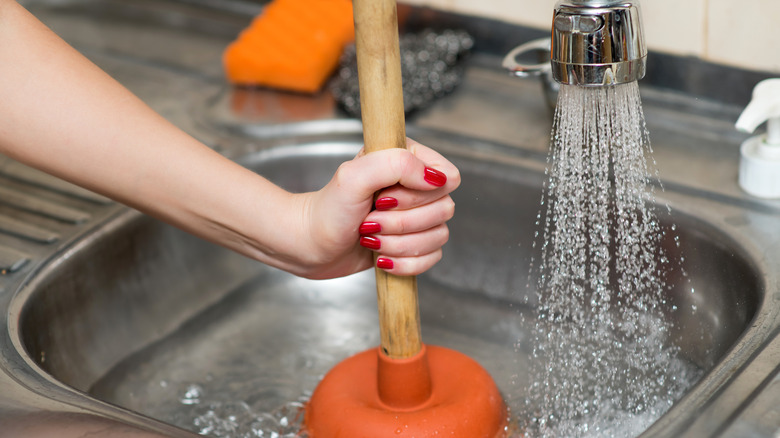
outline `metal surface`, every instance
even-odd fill
[[[353,290],[371,291],[361,274],[335,283],[301,281],[216,247],[131,210],[77,190],[7,160],[0,163],[0,186],[85,214],[83,222],[62,221],[17,205],[0,205],[0,213],[60,236],[59,241],[44,243],[0,233],[0,250],[28,260],[0,277],[0,436],[32,436],[41,429],[65,438],[102,430],[104,436],[195,436],[160,420],[154,399],[136,400],[119,385],[106,385],[142,352],[151,352],[148,365],[176,356],[166,340],[203,314],[223,316],[213,330],[241,333],[242,322],[257,321],[255,312],[243,313],[248,283],[267,315],[314,330],[336,321],[362,334],[363,320],[374,311],[370,293],[350,295]],[[738,110],[644,87],[645,109],[660,177],[666,188],[659,201],[671,205],[679,231],[688,279],[668,293],[683,311],[671,316],[677,323],[676,341],[687,359],[705,371],[704,376],[680,401],[644,433],[649,437],[776,436],[780,426],[776,421],[780,303],[780,203],[749,199],[736,185],[738,146],[744,136],[732,132]],[[408,135],[440,150],[460,166],[464,185],[455,193],[458,209],[443,262],[421,278],[431,296],[422,295],[423,330],[447,340],[469,338],[467,354],[483,362],[506,392],[517,367],[500,359],[513,354],[518,332],[516,309],[533,304],[533,294],[526,287],[551,122],[538,86],[505,76],[497,58],[475,56],[456,93],[410,120]],[[26,3],[35,14],[161,113],[208,144],[292,190],[310,190],[324,183],[337,164],[353,154],[360,138],[359,123],[339,115],[328,93],[308,98],[260,90],[252,93],[224,88],[219,71],[221,48],[249,19],[170,1],[91,1]],[[271,342],[264,332],[251,332],[251,341],[305,361],[307,352]],[[129,42],[128,35],[139,35],[155,44]],[[219,351],[225,342],[204,344],[208,351]],[[156,370],[149,366],[135,369],[143,377]],[[269,365],[262,375],[284,372]],[[290,285],[284,294],[275,292],[278,284]],[[295,346],[294,333],[282,339]]]
[[[536,77],[551,71],[549,60],[551,47],[551,41],[548,37],[528,42],[517,47],[510,51],[505,57],[502,62],[502,66],[508,70],[514,75],[521,78]],[[525,55],[527,53],[542,53],[537,63],[529,64],[518,61],[518,57]]]
[[[560,85],[552,76],[552,69],[550,61],[551,49],[551,38],[540,38],[542,39],[533,40],[519,46],[510,51],[502,60],[502,67],[506,69],[515,76],[522,78],[540,77],[541,81],[542,87],[548,105],[551,109],[555,108]],[[534,61],[520,62],[520,58],[536,55]]]
[[[607,2],[603,1],[577,1],[561,0],[556,4],[552,24],[552,50],[551,54],[552,74],[556,81],[565,84],[584,86],[606,86],[635,81],[644,78],[647,52],[642,29],[641,10],[638,1]]]
[[[625,0],[568,0],[567,3],[573,5],[589,7],[608,7],[617,5],[625,2]]]

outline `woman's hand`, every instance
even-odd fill
[[[395,275],[415,275],[426,271],[441,259],[441,247],[448,241],[449,233],[446,223],[454,214],[454,204],[449,194],[460,185],[460,176],[456,167],[438,153],[412,140],[407,140],[407,149],[392,149],[366,154],[361,153],[354,159],[341,165],[330,182],[320,191],[301,195],[307,238],[311,245],[305,271],[298,274],[312,278],[328,278],[346,275],[366,269],[374,263],[372,252],[378,253],[377,266]],[[376,204],[373,196],[378,191]]]
[[[311,278],[327,278],[351,274],[373,265],[372,249],[379,254],[378,266],[396,275],[416,275],[428,269],[441,258],[441,248],[448,239],[447,220],[453,215],[453,203],[448,194],[461,183],[457,169],[437,152],[410,140],[407,148],[363,154],[342,165],[328,185],[318,192],[292,195],[261,176],[225,158],[169,122],[50,31],[16,2],[0,1],[0,153],[104,195],[247,256],[295,274]],[[381,203],[372,211],[374,195],[378,190]]]

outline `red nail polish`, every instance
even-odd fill
[[[381,224],[374,222],[363,222],[360,226],[358,230],[360,235],[366,235],[373,234],[381,232]]]
[[[424,170],[424,180],[430,184],[438,187],[442,187],[446,184],[447,178],[445,174],[435,169],[426,167]]]
[[[393,268],[394,264],[392,260],[388,258],[383,257],[379,257],[378,259],[377,257],[376,265],[378,268],[388,270]]]
[[[379,239],[375,237],[371,236],[362,236],[359,241],[360,245],[369,249],[375,250],[379,250],[381,247],[381,243]]]
[[[394,198],[390,197],[384,197],[376,200],[375,205],[377,210],[388,210],[394,208],[398,206],[398,200]]]

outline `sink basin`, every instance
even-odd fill
[[[130,213],[119,216],[80,242],[77,249],[47,265],[11,304],[11,312],[20,314],[16,341],[35,369],[84,396],[111,403],[103,409],[106,414],[142,415],[197,430],[192,421],[213,403],[244,402],[254,413],[271,412],[308,395],[326,371],[347,356],[379,344],[373,276],[369,271],[338,280],[309,281],[261,265],[144,216]],[[462,147],[444,144],[440,149],[462,169],[463,185],[454,195],[458,210],[442,262],[420,278],[420,302],[424,342],[454,348],[478,360],[492,375],[513,409],[521,409],[531,359],[528,349],[515,347],[531,336],[535,292],[527,286],[531,257],[537,256],[532,245],[543,177],[538,165],[508,153],[485,159]],[[703,375],[713,375],[756,318],[764,296],[762,274],[751,253],[731,235],[709,223],[706,205],[676,205],[672,191],[664,194],[674,213],[667,220],[676,223],[681,247],[672,257],[677,281],[666,298],[679,309],[666,316],[675,324],[674,340],[684,361]],[[325,184],[339,163],[355,155],[359,143],[340,141],[276,147],[243,158],[242,163],[292,191],[314,190]],[[698,404],[696,393],[707,390],[707,378],[697,386],[690,382],[689,403]],[[197,387],[197,400],[185,394]],[[671,235],[663,245],[674,247]]]

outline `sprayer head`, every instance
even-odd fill
[[[585,86],[607,86],[636,81],[644,77],[647,51],[642,30],[639,1],[635,0],[612,1],[608,0],[560,0],[555,7],[552,29],[551,61],[553,77],[558,83]]]

